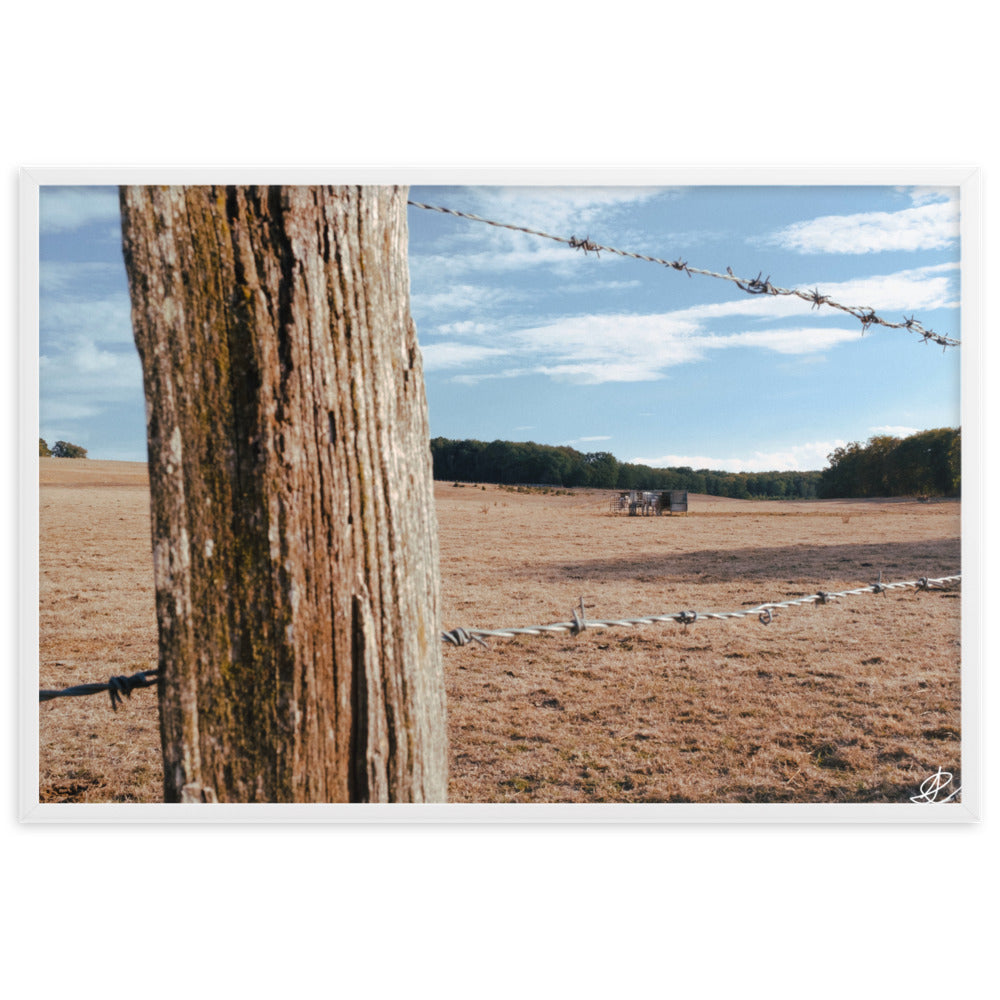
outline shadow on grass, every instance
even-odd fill
[[[947,538],[907,542],[866,543],[827,545],[802,544],[776,547],[765,546],[727,550],[709,549],[665,555],[648,556],[638,551],[626,558],[593,559],[544,567],[534,565],[511,571],[510,575],[538,579],[541,574],[553,580],[577,579],[664,580],[682,580],[686,582],[717,582],[803,578],[822,581],[851,581],[851,586],[861,586],[876,581],[881,570],[885,581],[952,575],[960,571],[960,538]]]

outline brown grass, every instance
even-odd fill
[[[450,800],[461,802],[905,802],[939,766],[960,777],[960,601],[958,592],[896,591],[780,611],[769,627],[752,618],[521,638],[444,650],[449,703]],[[648,518],[610,515],[606,493],[581,491],[568,495],[456,488],[443,482],[436,487],[441,542],[444,626],[492,628],[567,620],[582,595],[592,619],[686,610],[723,610],[874,582],[951,574],[959,569],[960,504],[895,501],[751,502],[692,496],[687,516]],[[155,666],[156,644],[145,466],[125,463],[45,459],[41,461],[41,685],[57,688]],[[160,756],[154,692],[139,690],[117,714],[103,695],[41,704],[41,801],[160,801]]]

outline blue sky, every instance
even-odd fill
[[[410,207],[411,306],[423,354],[433,437],[527,440],[613,453],[622,461],[743,471],[822,468],[836,446],[882,433],[902,435],[933,427],[960,425],[959,348],[941,349],[910,333],[873,327],[863,337],[859,321],[834,309],[815,309],[795,297],[750,296],[728,282],[603,253],[598,257],[549,240]],[[958,189],[875,187],[492,188],[488,187],[412,187],[409,198],[563,236],[587,237],[599,243],[751,279],[761,274],[783,288],[816,289],[845,305],[869,307],[893,323],[913,314],[924,326],[946,336],[959,337]],[[115,188],[42,188],[40,207],[40,434],[51,444],[60,439],[84,445],[92,458],[145,460],[145,431],[140,366],[132,340]]]

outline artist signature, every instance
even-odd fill
[[[938,797],[949,790],[953,780],[953,774],[944,770],[939,767],[936,773],[925,779],[921,784],[919,794],[909,798],[913,802],[941,803],[952,801],[961,791],[960,785],[944,797]]]

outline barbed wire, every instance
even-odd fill
[[[806,604],[827,604],[836,599],[865,593],[884,594],[891,590],[913,588],[920,590],[944,589],[946,585],[961,581],[961,574],[934,578],[922,577],[916,580],[884,583],[880,571],[878,581],[867,586],[835,592],[822,591],[803,597],[763,603],[750,608],[731,611],[700,612],[689,610],[672,613],[613,619],[586,619],[584,599],[572,613],[572,620],[541,625],[488,629],[457,628],[441,632],[442,642],[460,647],[475,642],[488,649],[485,638],[513,638],[519,636],[539,636],[551,633],[568,633],[578,635],[590,628],[632,627],[669,622],[676,622],[686,627],[700,620],[716,620],[739,619],[756,616],[762,624],[768,625],[775,619],[775,611]],[[154,686],[159,682],[159,670],[148,670],[129,675],[114,675],[106,682],[89,683],[56,690],[43,688],[39,692],[39,703],[61,697],[85,696],[108,691],[114,711],[123,703],[122,696],[130,698],[133,690]]]
[[[784,288],[771,283],[769,274],[765,279],[760,271],[755,279],[737,277],[729,266],[725,274],[693,266],[681,259],[670,260],[621,249],[597,243],[589,238],[565,237],[530,228],[497,221],[446,207],[431,205],[409,200],[408,204],[414,207],[484,223],[493,226],[552,240],[589,253],[605,252],[624,257],[655,263],[691,275],[696,274],[728,281],[749,294],[768,294],[776,296],[794,296],[811,303],[816,310],[825,305],[851,315],[861,323],[863,336],[871,326],[908,330],[918,334],[924,342],[933,342],[943,347],[960,346],[960,340],[939,334],[925,327],[912,316],[900,322],[890,322],[878,315],[871,306],[850,306],[839,303],[815,289],[808,291]]]
[[[934,578],[922,577],[916,580],[883,583],[881,571],[878,581],[867,586],[835,592],[820,591],[815,594],[783,601],[766,602],[751,608],[732,611],[698,612],[690,611],[614,619],[586,619],[583,597],[574,612],[572,621],[558,622],[549,624],[495,629],[474,629],[458,628],[440,633],[443,642],[462,647],[474,641],[485,647],[484,637],[511,638],[522,635],[535,636],[551,633],[567,633],[577,635],[590,628],[632,627],[669,622],[678,622],[686,627],[700,620],[716,620],[737,619],[755,616],[766,626],[773,621],[777,610],[808,604],[827,604],[836,599],[865,593],[884,594],[890,590],[914,588],[920,590],[944,589],[945,585],[961,581],[961,574]]]
[[[39,703],[61,697],[83,696],[100,693],[105,691],[109,692],[112,709],[117,711],[118,705],[123,704],[122,696],[130,698],[133,690],[157,685],[159,678],[159,670],[149,670],[136,673],[130,676],[122,675],[113,676],[106,682],[89,683],[70,687],[59,690],[43,689],[39,691]]]

